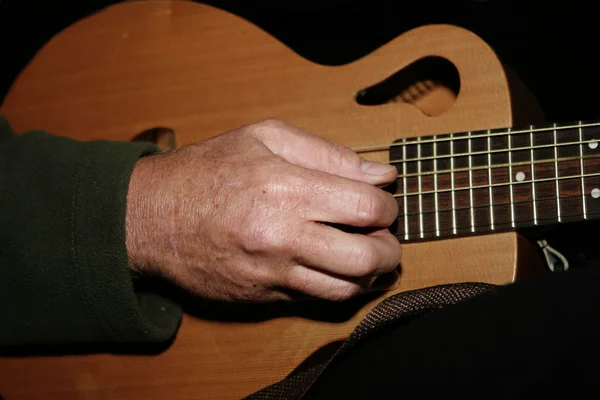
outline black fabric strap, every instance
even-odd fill
[[[326,362],[308,369],[298,372],[247,397],[248,400],[259,400],[300,399],[306,396],[311,388],[329,367],[343,359],[351,349],[375,336],[386,329],[397,326],[423,314],[454,304],[461,302],[486,292],[496,287],[495,285],[480,283],[461,283],[437,286],[400,293],[391,296],[380,303],[370,312],[364,318],[333,356]]]

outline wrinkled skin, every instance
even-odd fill
[[[132,174],[128,196],[126,229],[130,267],[135,271],[152,273],[176,284],[194,294],[208,299],[256,302],[297,299],[296,294],[337,301],[345,300],[367,291],[393,288],[397,283],[396,271],[401,255],[400,243],[387,229],[397,217],[398,207],[392,196],[380,188],[396,179],[397,171],[393,166],[366,161],[349,149],[277,120],[267,120],[239,128],[202,142],[182,147],[173,152],[145,157],[139,160]],[[373,286],[376,276],[392,277],[384,287]],[[359,233],[342,228],[348,226],[363,228]]]

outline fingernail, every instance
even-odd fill
[[[383,163],[368,161],[370,160],[364,160],[362,164],[362,171],[370,175],[379,176],[390,172],[391,171],[396,169],[396,167],[392,165]]]

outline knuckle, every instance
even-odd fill
[[[273,167],[278,168],[278,172],[274,172],[274,168],[270,168],[259,172],[257,178],[257,190],[256,194],[259,203],[268,207],[272,210],[278,209],[281,210],[294,208],[306,201],[306,181],[300,176],[283,172],[285,166],[276,165]]]
[[[330,142],[330,148],[327,153],[327,170],[331,173],[335,174],[339,174],[343,171],[349,166],[352,167],[356,167],[359,163],[359,159],[358,155],[345,146],[338,143]]]
[[[360,225],[366,226],[378,223],[385,214],[386,205],[380,196],[374,195],[372,191],[368,190],[363,190],[358,192],[357,207],[357,218]]]
[[[267,132],[273,132],[281,130],[287,129],[288,125],[284,122],[278,119],[273,118],[269,118],[261,121],[255,124],[255,126],[261,128],[259,129],[264,130]]]
[[[280,120],[272,118],[268,118],[245,126],[241,129],[241,133],[249,135],[264,141],[265,140],[273,139],[282,133],[288,131],[288,125],[284,122]]]
[[[282,247],[282,240],[281,236],[270,224],[257,221],[249,223],[244,227],[239,229],[240,235],[240,241],[244,249],[251,254],[258,254],[271,253]]]
[[[368,276],[373,274],[377,270],[381,263],[381,255],[375,250],[374,246],[367,244],[363,245],[365,246],[357,247],[351,254],[349,262],[355,272],[356,275],[361,276]]]
[[[348,300],[358,295],[361,291],[361,287],[357,284],[349,282],[344,282],[340,284],[334,289],[329,291],[328,298],[330,300],[339,302]]]
[[[336,150],[334,150],[338,153],[340,158],[344,159],[354,167],[360,167],[362,164],[362,159],[359,154],[352,150],[351,148],[339,143],[333,142],[333,144]]]
[[[343,169],[344,159],[342,152],[338,149],[337,145],[332,145],[332,151],[327,152],[327,157],[326,170],[330,173],[334,174],[338,174]]]

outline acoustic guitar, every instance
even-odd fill
[[[173,132],[176,146],[197,142],[247,123],[275,117],[352,148],[366,158],[394,163],[400,172],[394,190],[401,211],[392,230],[404,244],[399,292],[446,283],[473,281],[505,284],[543,269],[537,248],[516,232],[521,228],[595,219],[600,211],[599,124],[590,122],[554,125],[545,123],[532,96],[482,39],[463,28],[436,24],[413,29],[355,62],[335,67],[310,63],[259,28],[237,16],[209,6],[183,1],[143,1],[120,3],[77,22],[48,42],[18,77],[0,109],[18,131],[38,128],[82,140],[105,139],[129,141],[138,133],[159,126]],[[227,308],[187,309],[179,333],[169,349],[149,356],[106,353],[53,356],[8,357],[0,358],[0,392],[7,399],[164,399],[203,398],[226,399],[243,397],[279,380],[345,338],[372,307],[391,293],[341,304],[252,306],[227,314]]]

